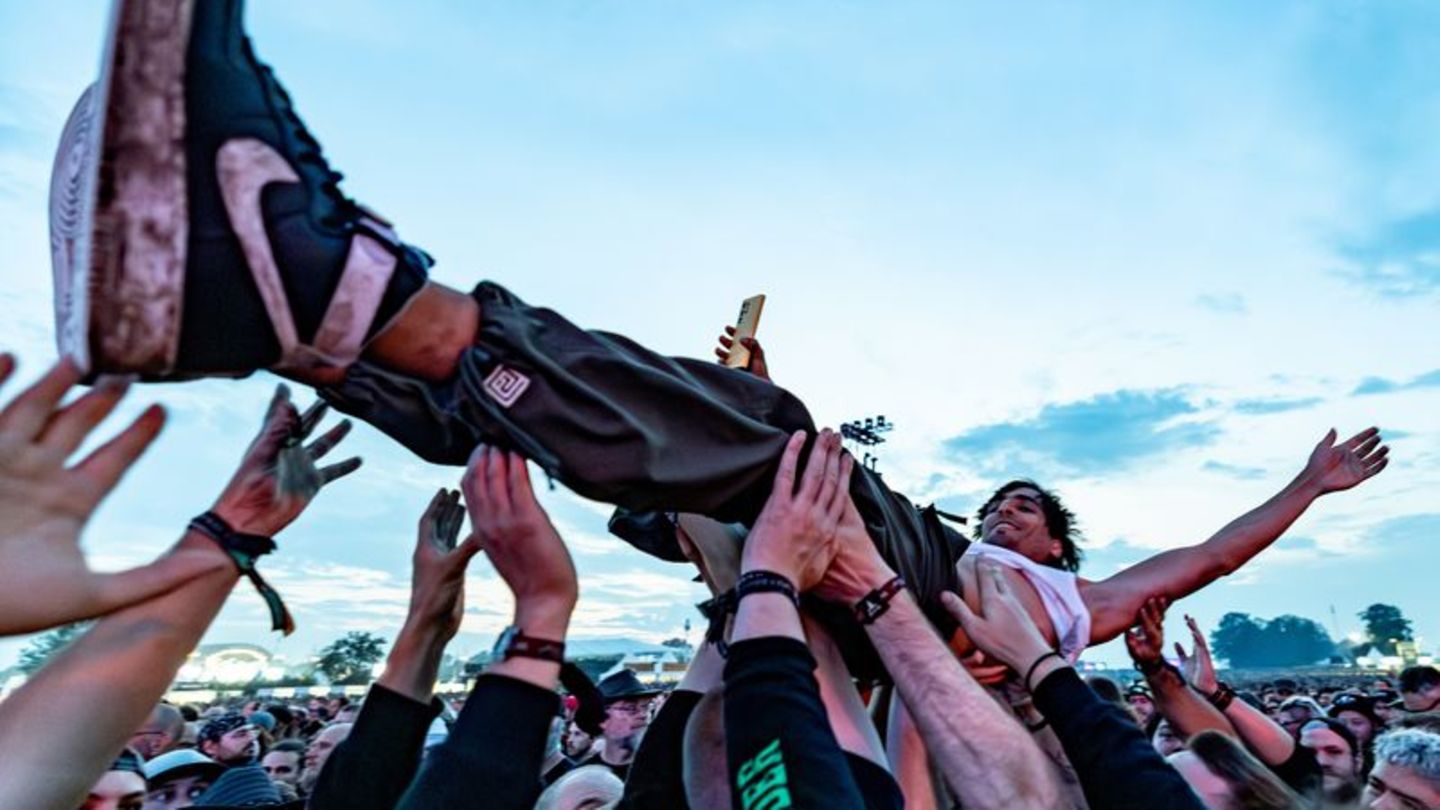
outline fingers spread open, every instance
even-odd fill
[[[1380,435],[1376,432],[1363,441],[1356,445],[1354,451],[1357,457],[1363,458],[1371,452],[1378,446],[1382,439]]]
[[[1358,448],[1370,439],[1376,436],[1379,432],[1378,427],[1372,426],[1358,433],[1349,439],[1344,444],[1345,447],[1353,449]]]
[[[81,374],[73,360],[65,357],[29,388],[19,394],[0,414],[0,430],[29,439],[35,437],[49,420],[57,405],[69,389],[79,381]]]
[[[322,400],[318,400],[305,410],[300,416],[296,433],[296,438],[302,440],[310,435],[313,431],[324,418],[329,408],[328,404]]]
[[[362,459],[358,457],[352,457],[343,461],[323,467],[318,470],[321,486],[328,484],[357,470],[362,466]]]
[[[789,499],[795,493],[795,481],[798,458],[806,438],[806,432],[802,430],[792,434],[782,454],[774,483],[773,494]]]
[[[63,458],[74,452],[97,425],[111,413],[124,395],[126,390],[125,382],[121,381],[99,385],[53,415],[44,429],[40,441],[53,449]]]
[[[345,419],[324,433],[306,448],[312,460],[317,460],[323,457],[328,453],[342,440],[346,437],[352,428],[351,420]]]
[[[166,411],[158,405],[152,405],[120,433],[95,450],[74,468],[75,473],[88,477],[95,485],[93,493],[96,502],[111,490],[125,473],[153,441],[164,425]]]

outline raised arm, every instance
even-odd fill
[[[75,807],[154,707],[227,598],[238,577],[237,567],[218,543],[192,528],[168,554],[194,557],[206,563],[207,572],[163,594],[109,614],[0,705],[0,790],[0,808]],[[322,485],[357,467],[358,458],[317,470],[312,462],[344,436],[344,423],[307,447],[299,445],[304,423],[282,386],[272,402],[261,432],[247,452],[241,466],[210,511],[222,517],[236,533],[273,536],[298,517]],[[123,460],[123,454],[102,447],[93,458],[99,468]],[[281,479],[310,483],[300,490],[281,491]],[[319,411],[313,411],[310,428],[318,421]]]
[[[907,589],[892,595],[886,608],[865,628],[928,748],[960,802],[967,808],[1054,807],[1059,800],[1059,790],[1053,770],[1032,738],[959,663],[934,630]],[[896,578],[894,573],[877,552],[854,505],[849,500],[838,531],[839,550],[816,594],[851,607]]]
[[[1191,633],[1193,644],[1192,651],[1187,654],[1178,642],[1174,645],[1181,660],[1186,680],[1218,710],[1222,712],[1241,740],[1261,761],[1270,766],[1279,766],[1289,761],[1295,753],[1297,742],[1285,729],[1268,716],[1245,701],[1236,698],[1234,692],[1217,678],[1208,644],[1194,619],[1187,615],[1185,621]]]
[[[1235,731],[1219,711],[1188,686],[1182,674],[1164,659],[1163,619],[1168,606],[1164,599],[1156,598],[1147,601],[1138,614],[1135,626],[1126,633],[1125,642],[1136,667],[1144,676],[1151,689],[1156,708],[1186,740],[1201,731],[1212,730],[1234,737]]]
[[[556,690],[569,622],[579,595],[576,572],[568,550],[535,498],[524,458],[481,445],[472,454],[461,487],[474,529],[474,542],[480,545],[515,599],[513,627],[520,635],[478,679],[448,739],[432,752],[397,806],[402,810],[438,807],[496,810],[529,810],[540,794],[540,774],[549,727],[560,705]]]
[[[78,381],[81,374],[70,360],[63,360],[0,410],[0,636],[37,631],[98,616],[164,593],[192,578],[215,570],[215,561],[206,555],[166,554],[153,563],[124,572],[105,574],[90,571],[79,546],[79,536],[95,510],[157,435],[164,423],[164,412],[156,405],[146,410],[132,424],[81,461],[67,468],[66,461],[119,403],[125,392],[125,385],[106,381],[62,407],[61,400]],[[0,384],[14,371],[15,361],[9,354],[0,355]]]
[[[1166,551],[1087,587],[1086,600],[1092,616],[1091,644],[1099,644],[1123,633],[1146,600],[1154,596],[1176,601],[1231,573],[1272,544],[1319,496],[1351,488],[1381,472],[1388,462],[1388,447],[1384,446],[1378,428],[1369,428],[1338,445],[1333,428],[1315,447],[1302,471],[1283,489],[1261,505],[1230,522],[1202,544]]]
[[[369,692],[352,732],[329,757],[309,798],[308,810],[392,810],[414,777],[420,764],[426,733],[441,709],[432,694],[445,648],[458,631],[463,617],[465,575],[469,562],[481,548],[475,534],[456,547],[465,509],[459,503],[459,491],[438,490],[420,520],[412,563],[412,592],[406,620],[393,645],[383,673]]]
[[[817,436],[803,473],[796,474],[805,432],[794,433],[783,454],[768,501],[753,526],[742,553],[741,574],[735,593],[738,603],[725,673],[724,726],[733,808],[783,807],[840,809],[864,807],[863,800],[827,718],[814,672],[817,664],[806,648],[797,595],[816,585],[835,553],[835,530],[846,501],[852,461],[841,449],[839,436],[827,430]]]

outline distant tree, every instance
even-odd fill
[[[1231,612],[1225,615],[1217,628],[1211,635],[1211,645],[1216,657],[1226,659],[1233,668],[1294,666],[1310,664],[1325,660],[1335,653],[1335,644],[1321,625],[1313,620],[1293,615],[1283,615],[1269,621],[1256,619],[1247,614]]]
[[[1245,613],[1231,612],[1224,615],[1216,629],[1211,634],[1210,641],[1215,657],[1227,660],[1232,668],[1242,668],[1256,666],[1263,666],[1259,662],[1264,656],[1263,648],[1264,624]]]
[[[89,626],[88,621],[59,627],[33,639],[20,653],[17,668],[27,675],[31,675],[40,669],[54,656],[85,632]]]
[[[1282,615],[1266,623],[1263,636],[1264,666],[1298,666],[1326,660],[1335,653],[1335,644],[1323,627],[1318,623],[1310,619],[1292,615]]]
[[[687,649],[691,646],[684,638],[676,637],[662,641],[661,646],[678,649]]]
[[[1399,608],[1388,604],[1377,603],[1371,605],[1357,615],[1365,623],[1367,639],[1387,655],[1396,655],[1396,641],[1413,641],[1413,630],[1411,621],[1405,618]]]
[[[320,650],[316,668],[321,673],[333,684],[358,684],[368,681],[372,667],[383,657],[384,638],[375,634],[363,631],[355,631],[346,634]]]

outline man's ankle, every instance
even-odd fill
[[[469,295],[433,282],[427,283],[407,304],[397,317],[378,334],[365,349],[363,356],[366,360],[401,374],[434,381],[446,380],[456,372],[461,354],[473,344],[478,333],[480,318],[479,304]]]

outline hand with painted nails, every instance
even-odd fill
[[[1370,427],[1337,446],[1337,431],[1332,428],[1311,453],[1302,476],[1310,481],[1322,494],[1349,489],[1378,474],[1387,466],[1389,448],[1381,443],[1383,439],[1378,428]]]
[[[470,515],[473,531],[487,556],[516,599],[516,624],[528,633],[551,639],[562,637],[578,597],[577,574],[568,550],[534,495],[524,457],[481,444],[472,454],[460,487]]]
[[[260,432],[249,446],[236,472],[211,509],[237,532],[273,537],[300,516],[321,488],[359,468],[362,459],[355,457],[321,467],[315,463],[332,451],[349,432],[352,423],[345,419],[306,446],[304,442],[322,420],[328,408],[324,403],[317,403],[301,414],[291,400],[288,385],[279,384],[269,406]]]
[[[473,534],[457,545],[457,539],[465,518],[465,507],[459,503],[459,491],[441,489],[436,493],[419,522],[416,547],[412,559],[412,586],[410,606],[406,621],[407,625],[433,629],[446,641],[454,637],[463,619],[465,577],[469,562],[481,548],[480,536]]]
[[[805,431],[797,431],[791,438],[783,452],[770,497],[753,525],[742,552],[742,571],[767,570],[785,576],[803,593],[819,583],[838,550],[836,532],[849,500],[848,489],[854,458],[844,451],[838,434],[825,428],[817,435],[797,485],[798,460],[806,438]]]
[[[196,552],[173,552],[148,565],[117,573],[102,574],[90,571],[79,545],[80,534],[94,511],[159,433],[165,414],[157,405],[145,410],[134,422],[75,464],[66,462],[125,395],[125,386],[106,381],[62,407],[61,400],[82,376],[74,364],[66,359],[0,409],[0,635],[32,632],[105,614],[164,593],[195,577],[229,564],[223,558]],[[15,370],[14,358],[0,354],[0,384]]]

